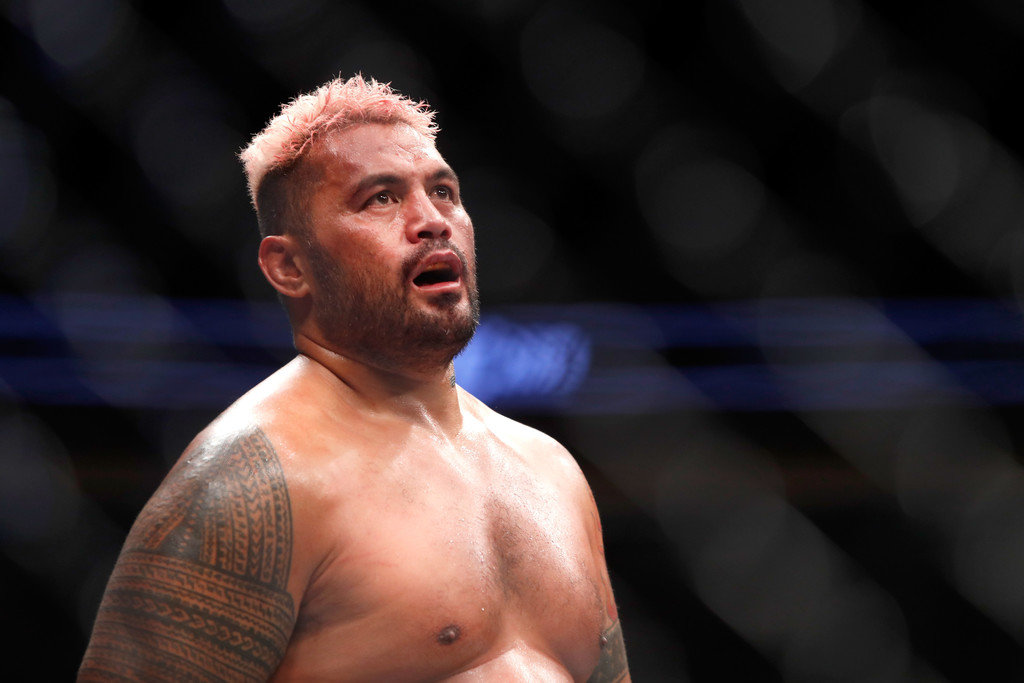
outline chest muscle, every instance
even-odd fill
[[[578,515],[548,497],[498,494],[454,496],[450,493],[426,503],[415,496],[399,505],[381,506],[377,515],[318,578],[318,585],[300,611],[297,635],[348,643],[349,651],[379,662],[382,671],[394,672],[398,658],[408,658],[410,667],[435,666],[430,672],[454,672],[484,658],[503,642],[529,635],[534,646],[569,664],[577,660],[584,669],[601,631],[602,610],[597,584],[597,571]]]

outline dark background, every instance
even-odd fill
[[[81,656],[104,583],[128,526],[178,454],[206,421],[290,356],[287,323],[255,266],[256,232],[236,154],[286,100],[340,73],[371,75],[439,109],[440,148],[459,173],[476,226],[484,316],[479,336],[458,363],[459,381],[503,412],[549,432],[571,449],[589,476],[604,519],[608,556],[636,681],[1017,681],[1024,673],[1024,543],[1022,250],[1024,198],[1020,91],[1024,5],[1006,0],[913,3],[848,0],[728,0],[685,3],[500,0],[402,3],[304,1],[139,3],[122,0],[6,0],[0,16],[0,607],[7,620],[4,672],[10,679],[70,679]]]

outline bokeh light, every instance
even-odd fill
[[[642,85],[645,56],[628,38],[611,27],[594,20],[566,5],[553,1],[536,13],[522,34],[522,56],[524,76],[532,92],[544,106],[556,114],[571,119],[603,118],[613,115]]]

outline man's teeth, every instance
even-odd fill
[[[437,262],[425,268],[423,272],[427,272],[439,270],[444,269],[448,267],[445,263],[441,262]]]

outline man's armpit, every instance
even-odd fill
[[[286,648],[294,618],[294,603],[286,589],[292,549],[291,509],[283,473],[272,446],[261,431],[231,441],[208,459],[200,471],[174,472],[140,516],[119,559],[101,605],[79,680],[118,678],[165,680],[265,680],[276,668]]]
[[[597,665],[587,683],[614,683],[624,680],[628,674],[628,665],[620,621],[617,621],[602,633],[602,655]]]

